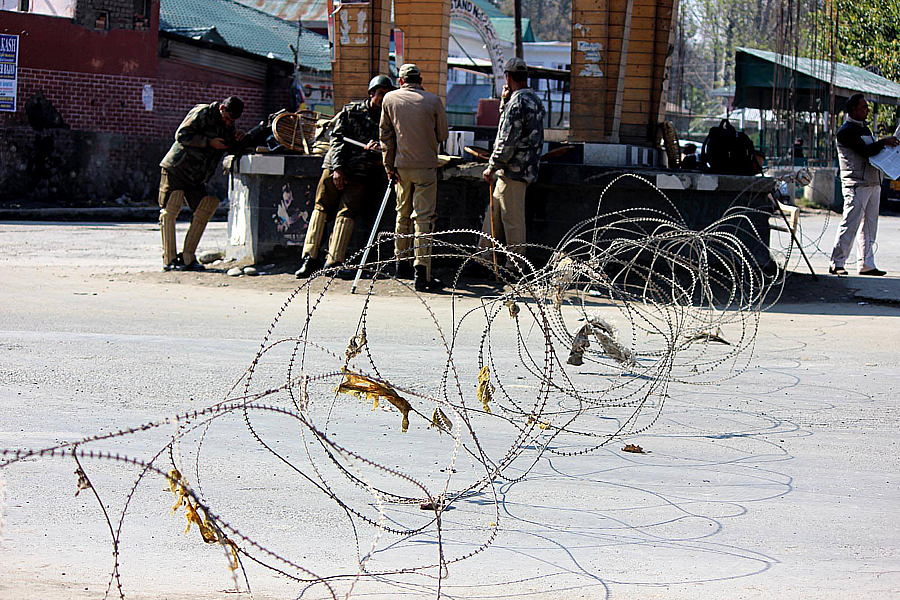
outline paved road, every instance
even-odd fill
[[[672,385],[658,421],[646,432],[582,456],[545,455],[525,479],[511,478],[528,464],[516,462],[496,490],[501,512],[495,515],[490,491],[461,502],[445,515],[444,547],[450,558],[478,549],[499,522],[499,533],[486,551],[451,566],[441,591],[453,598],[675,598],[894,598],[900,595],[900,442],[900,397],[897,381],[900,308],[870,298],[900,299],[900,279],[822,278],[819,284],[797,274],[790,297],[761,316],[753,360],[742,374],[712,387]],[[0,223],[0,409],[0,447],[40,447],[155,421],[222,400],[245,372],[295,281],[286,275],[233,279],[220,274],[158,274],[158,231],[153,225]],[[433,530],[410,536],[381,535],[365,525],[352,529],[344,512],[252,439],[241,416],[217,420],[200,445],[202,488],[214,510],[268,549],[321,576],[354,575],[357,553],[374,549],[369,569],[396,569],[435,562],[438,555]],[[0,470],[4,498],[0,551],[0,599],[103,598],[113,560],[108,527],[89,489],[77,495],[72,458],[31,460]],[[202,544],[195,528],[185,536],[183,514],[171,515],[172,496],[161,477],[147,478],[131,498],[121,535],[120,570],[127,597],[154,599],[222,598],[234,585],[221,548]],[[451,464],[460,482],[477,475],[477,464],[464,455],[454,460],[454,446],[415,420],[408,434],[399,433],[399,416],[342,396],[316,413],[335,439],[438,490]],[[437,393],[447,358],[428,311],[408,292],[393,284],[380,288],[371,305],[368,334],[377,359],[393,382],[423,393]],[[432,308],[445,333],[460,321],[460,343],[453,355],[466,393],[472,394],[481,328],[478,298],[468,294],[453,305],[447,295],[433,299]],[[362,298],[336,288],[315,311],[314,336],[340,356],[362,310]],[[115,522],[140,470],[117,462],[90,459],[83,463]],[[537,393],[537,383],[521,366],[509,322],[498,320],[490,343],[511,393],[527,401]],[[424,525],[428,514],[410,505],[386,505],[381,517],[367,496],[326,466],[321,474],[355,510],[400,526]],[[435,568],[422,575],[393,575],[357,583],[359,598],[435,597]],[[252,419],[262,438],[281,454],[311,472],[298,425],[289,420],[260,414]],[[286,579],[248,562],[255,598],[327,597],[327,588]],[[167,442],[174,425],[96,445],[146,461]],[[880,227],[879,267],[900,273],[900,217],[884,217]],[[285,382],[291,353],[278,347],[259,365],[253,390]],[[488,453],[502,452],[517,431],[496,420],[475,423]],[[296,335],[307,309],[303,296],[290,307],[273,334],[275,339]],[[176,457],[192,484],[200,432],[194,432]],[[822,216],[806,216],[803,222],[806,238],[831,240]],[[360,474],[407,495],[416,491],[355,463]],[[584,424],[589,433],[608,431],[617,413],[613,408]],[[340,364],[323,353],[311,353],[308,367],[320,373]],[[204,247],[225,244],[224,224],[212,223]],[[578,381],[609,382],[600,372],[571,372]],[[590,444],[567,437],[556,450],[576,450]],[[625,441],[650,451],[642,455],[621,452]],[[303,580],[310,576],[281,562],[280,567]],[[349,591],[346,581],[332,579],[337,594]],[[827,259],[821,253],[812,259],[821,274]]]

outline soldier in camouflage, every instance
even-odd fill
[[[177,129],[174,142],[160,164],[161,174],[158,201],[161,210],[159,220],[162,239],[164,271],[177,270],[199,271],[205,268],[196,260],[195,252],[206,226],[219,204],[219,199],[207,194],[206,186],[225,153],[236,146],[238,141],[244,137],[244,131],[235,130],[235,122],[243,113],[243,103],[238,97],[230,97],[220,103],[198,104],[191,110]],[[186,200],[193,213],[192,220],[184,241],[182,253],[176,254],[175,222]]]
[[[389,77],[379,75],[369,82],[368,99],[347,104],[336,118],[331,144],[323,163],[323,170],[316,192],[315,208],[311,216],[303,248],[302,265],[294,274],[299,278],[306,278],[323,266],[323,262],[318,256],[327,221],[334,217],[335,222],[328,244],[325,267],[341,264],[344,260],[348,243],[357,217],[367,197],[367,191],[373,183],[383,188],[387,183],[381,160],[381,147],[379,141],[379,126],[383,95],[395,87]],[[345,278],[354,276],[351,269],[342,269],[337,276]],[[361,147],[346,140],[364,143],[366,147]]]
[[[526,234],[524,206],[525,191],[528,185],[537,179],[543,142],[543,129],[544,109],[540,100],[533,90],[528,87],[526,62],[520,58],[511,58],[505,65],[506,85],[504,89],[500,120],[488,166],[483,173],[483,177],[489,184],[493,182],[493,212],[489,204],[483,224],[483,232],[499,239],[504,237],[507,248],[514,252],[524,253]],[[482,249],[490,246],[489,240],[482,238],[478,244]]]

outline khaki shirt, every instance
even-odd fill
[[[384,166],[395,168],[435,168],[439,166],[438,157],[438,145],[447,139],[449,134],[446,113],[439,97],[424,90],[420,84],[405,83],[402,87],[386,94],[383,101],[380,125],[380,135]]]

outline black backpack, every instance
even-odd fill
[[[754,175],[761,172],[761,166],[752,141],[743,131],[739,132],[733,127],[727,119],[723,119],[719,125],[710,129],[707,137],[704,141],[700,157],[700,168],[713,173],[739,175]]]

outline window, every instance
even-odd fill
[[[150,18],[150,5],[149,0],[133,0],[134,8],[133,23],[134,29],[145,29],[149,28]]]

